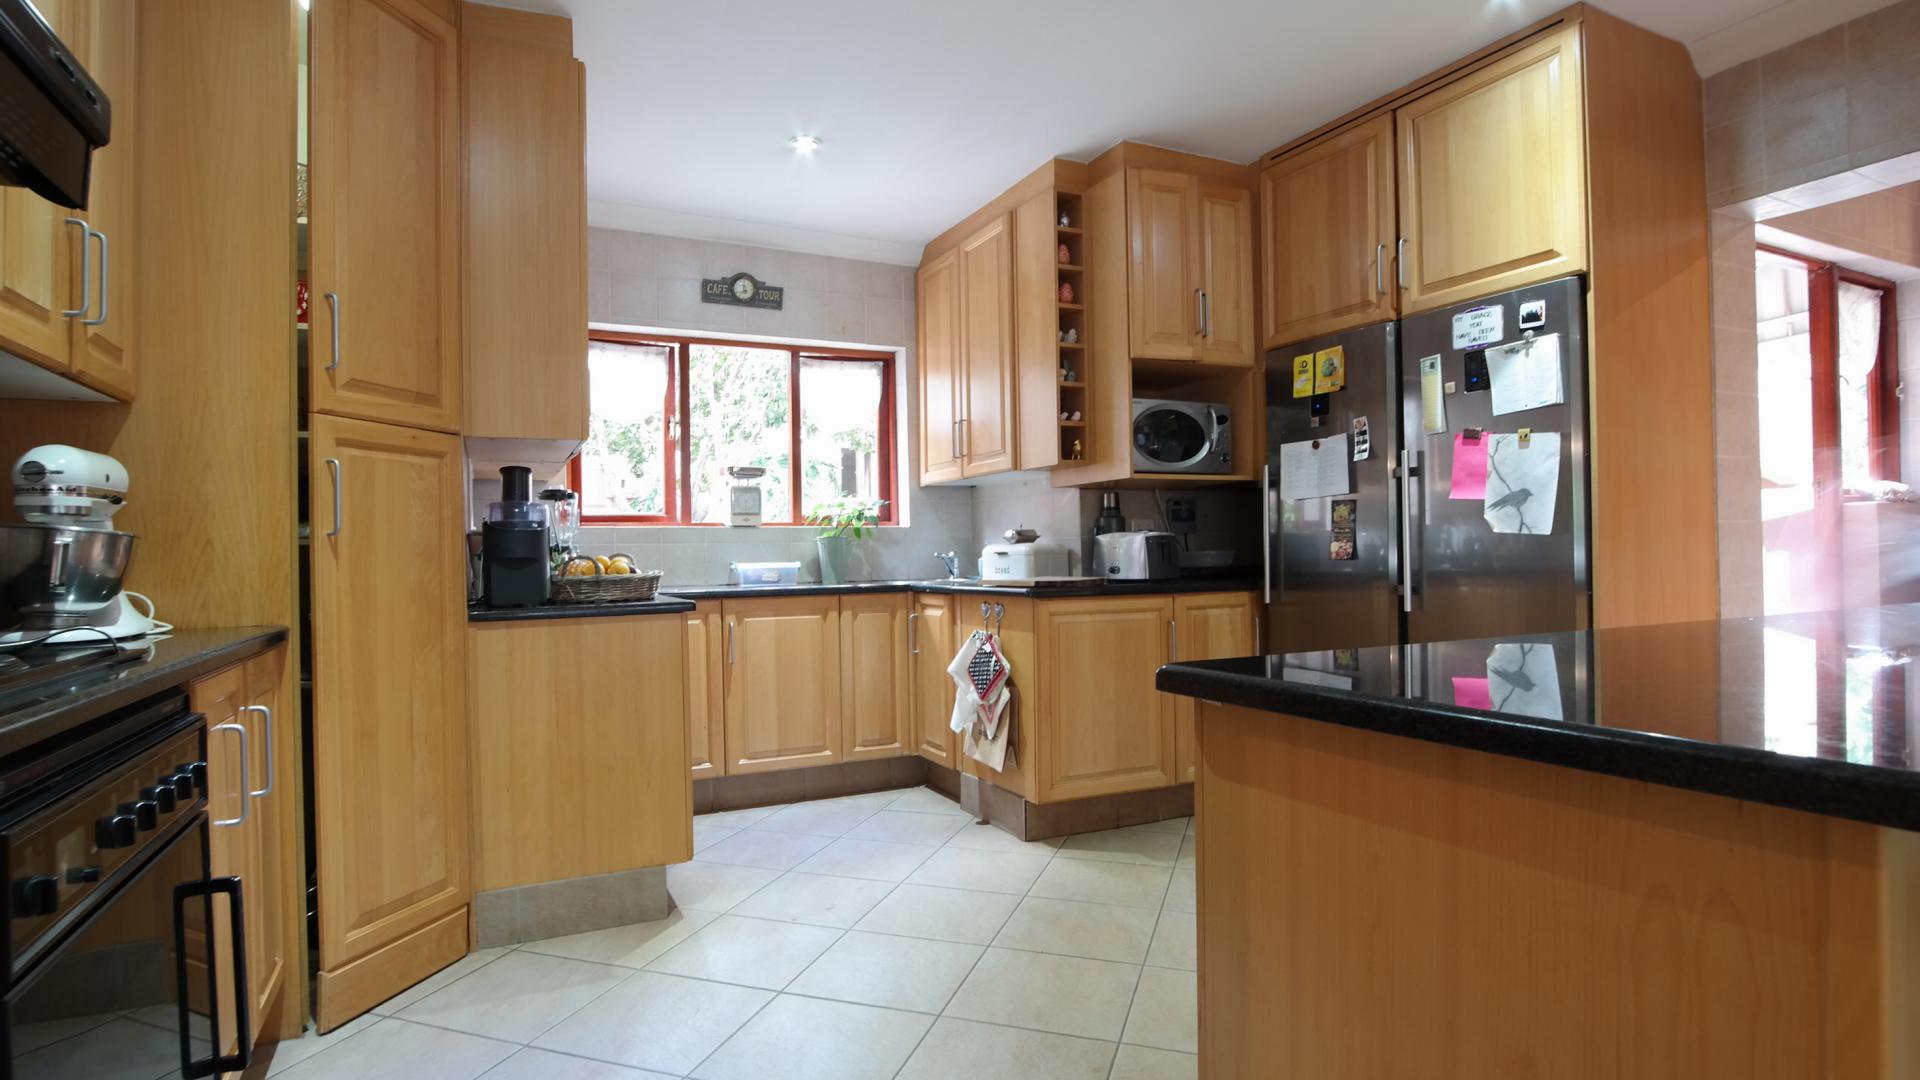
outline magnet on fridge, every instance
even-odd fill
[[[1489,370],[1485,349],[1474,349],[1466,352],[1463,357],[1465,388],[1468,393],[1484,392],[1490,388]]]
[[[1446,381],[1444,384],[1444,393],[1448,395],[1456,394],[1457,390],[1457,383],[1453,381]]]
[[[1311,396],[1309,415],[1313,417],[1319,417],[1327,415],[1330,410],[1329,394],[1316,394]]]
[[[1369,421],[1365,416],[1352,418],[1351,425],[1352,460],[1357,461],[1367,460],[1370,456],[1370,440]]]
[[[1482,429],[1469,427],[1462,429],[1461,434],[1463,438],[1471,442],[1479,442],[1485,433]]]
[[[1519,306],[1517,325],[1522,329],[1535,328],[1544,326],[1546,319],[1546,300],[1538,300],[1522,301]]]
[[[1314,390],[1314,374],[1315,354],[1309,353],[1293,358],[1293,377],[1292,398],[1312,397]]]
[[[1519,428],[1516,433],[1518,438],[1518,444],[1520,448],[1527,448],[1530,443],[1531,432],[1530,428]]]

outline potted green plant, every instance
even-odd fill
[[[816,541],[819,557],[821,579],[823,583],[835,584],[847,581],[852,541],[866,539],[877,525],[879,511],[885,504],[884,500],[845,497],[817,504],[808,514],[804,523],[822,530]]]

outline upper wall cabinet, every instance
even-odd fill
[[[1272,162],[1260,174],[1263,273],[1262,348],[1267,349],[1394,318],[1397,292],[1391,279],[1396,242],[1393,117],[1387,113]]]
[[[1149,168],[1129,168],[1127,175],[1128,310],[1130,355],[1135,358],[1252,366],[1255,351],[1251,196],[1244,186],[1224,183],[1184,172]]]
[[[466,436],[549,440],[562,444],[544,459],[565,460],[587,435],[587,311],[584,164],[585,136],[584,67],[572,57],[571,23],[564,18],[465,4],[460,18],[462,105],[466,153],[466,402],[463,432]]]
[[[916,274],[916,306],[919,346],[919,458],[922,484],[962,479],[963,461],[959,445],[960,387],[962,364],[959,313],[960,287],[958,250],[950,250],[922,266]]]
[[[461,417],[461,199],[458,42],[454,26],[413,0],[329,0],[313,10],[310,213],[314,307],[310,341],[313,411],[457,432]]]
[[[1548,35],[1399,108],[1395,115],[1401,166],[1399,201],[1401,230],[1406,242],[1401,284],[1403,314],[1427,310],[1587,269],[1587,207],[1584,116],[1579,27],[1570,27]]]
[[[1014,283],[1012,215],[1002,213],[920,268],[916,279],[920,345],[920,465],[923,484],[976,477],[1012,469],[1016,437],[1014,343]]]

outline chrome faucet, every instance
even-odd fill
[[[933,557],[939,560],[946,570],[948,579],[956,579],[960,578],[959,569],[959,561],[957,552],[950,551],[945,553],[935,552]]]

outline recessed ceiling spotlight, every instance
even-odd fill
[[[817,136],[803,134],[794,136],[788,140],[788,145],[797,153],[803,156],[811,155],[821,145],[821,141]]]

